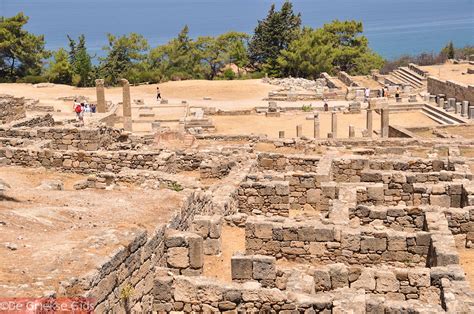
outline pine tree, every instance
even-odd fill
[[[50,54],[45,48],[44,36],[35,36],[22,28],[27,24],[29,18],[22,13],[20,13],[15,16],[8,18],[0,16],[0,78],[5,78],[9,80],[13,80],[26,75],[37,75],[41,73],[43,59],[49,58]]]
[[[301,15],[293,13],[293,6],[291,2],[287,1],[282,5],[281,11],[276,11],[275,5],[272,5],[265,19],[260,21],[255,29],[254,34],[249,44],[249,58],[252,65],[259,70],[264,69],[268,73],[273,75],[277,74],[277,69],[278,65],[277,60],[282,50],[287,49],[290,43],[297,38],[300,32],[301,20]]]

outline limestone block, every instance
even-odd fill
[[[376,271],[375,278],[376,276],[376,288],[377,292],[397,292],[399,289],[400,285],[394,273],[389,271]]]
[[[253,279],[260,280],[272,280],[276,279],[276,264],[275,266],[276,261],[275,257],[265,256],[261,255],[257,255],[253,257]]]
[[[384,199],[384,188],[382,184],[378,184],[376,185],[367,187],[367,193],[368,197],[370,200],[379,201],[383,201]]]
[[[325,268],[322,268],[314,270],[313,275],[314,280],[315,284],[315,290],[316,292],[321,291],[326,291],[331,289],[331,276],[330,278],[329,270]]]
[[[195,269],[202,268],[203,266],[203,238],[198,235],[189,235],[187,239],[189,246],[189,263],[191,267]]]
[[[322,242],[333,241],[334,241],[335,237],[335,232],[334,227],[332,227],[320,225],[321,226],[317,226],[313,227],[315,228],[316,241]]]
[[[210,224],[209,237],[213,239],[216,239],[221,238],[222,228],[222,221],[223,217],[219,215],[215,215],[211,217]]]
[[[272,223],[262,222],[256,222],[255,225],[255,237],[262,239],[272,239],[273,233],[273,225]]]
[[[167,252],[167,262],[169,266],[170,267],[175,268],[179,268],[181,269],[189,267],[189,255],[188,257],[189,252],[188,248],[184,247],[172,247],[174,248],[169,248]]]
[[[231,259],[231,269],[232,279],[235,280],[251,280],[253,276],[253,266],[252,257],[250,256],[234,255]]]
[[[204,238],[207,238],[209,234],[210,228],[210,220],[208,216],[195,216],[192,226],[192,231],[196,233]]]
[[[371,291],[375,290],[376,286],[376,284],[375,275],[373,270],[368,268],[364,268],[360,276],[356,281],[351,284],[351,288],[355,288],[358,289],[360,288]]]
[[[155,300],[164,301],[171,301],[172,299],[172,291],[173,277],[169,276],[165,277],[159,277],[155,279],[154,286],[152,291],[153,297],[154,295]]]
[[[424,269],[415,269],[411,270],[411,268],[408,272],[408,276],[409,282],[411,286],[422,287],[428,287],[431,285],[430,270],[426,268]]]
[[[321,197],[321,191],[317,189],[309,189],[306,194],[307,200],[306,198],[307,203],[312,204],[318,203]]]
[[[361,252],[363,253],[381,251],[385,251],[387,246],[387,242],[385,238],[363,238],[361,241]]]
[[[221,239],[213,239],[209,238],[203,241],[203,251],[205,255],[219,255],[221,252]]]
[[[451,202],[451,197],[448,195],[430,195],[430,205],[443,207],[444,208],[450,208]]]
[[[315,289],[315,285],[314,278],[300,271],[293,271],[288,278],[287,283],[286,290],[288,290],[297,293],[303,293],[310,294],[314,293]]]
[[[360,243],[361,239],[360,232],[356,231],[348,230],[343,230],[341,234],[341,248],[343,249],[350,250],[356,252],[360,250]]]
[[[329,265],[329,272],[331,280],[331,285],[332,289],[342,288],[343,287],[347,287],[349,283],[348,280],[348,271],[347,267],[343,264],[331,264],[333,265]]]

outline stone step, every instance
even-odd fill
[[[420,88],[422,85],[422,83],[414,79],[408,75],[403,72],[399,70],[396,70],[391,74],[396,77],[403,82],[415,88]]]
[[[447,112],[442,109],[429,105],[426,104],[423,108],[423,112],[429,117],[435,121],[442,124],[447,125],[447,124],[452,125],[465,123],[466,122],[462,119],[451,114]]]
[[[400,71],[405,73],[411,77],[415,80],[421,83],[423,83],[427,79],[417,73],[413,71],[407,67],[400,67],[399,69]]]

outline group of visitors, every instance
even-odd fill
[[[76,114],[76,118],[80,125],[84,125],[84,114],[88,112],[91,116],[92,113],[96,113],[96,104],[89,104],[86,102],[81,102],[79,103],[76,98],[74,101],[73,109]]]
[[[378,97],[387,97],[387,99],[390,95],[389,96],[389,91],[387,87],[384,87],[379,90],[378,91]],[[367,87],[364,91],[364,97],[366,102],[368,102],[368,100],[370,97],[371,90],[368,88]],[[395,92],[395,98],[399,98],[401,93],[399,88],[398,86]]]

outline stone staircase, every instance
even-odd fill
[[[426,103],[422,109],[423,113],[433,120],[443,125],[449,125],[462,124],[466,123],[466,120],[460,117],[450,113],[441,108],[440,108],[427,104]]]
[[[390,74],[391,78],[395,81],[401,82],[403,85],[407,85],[411,86],[416,89],[422,89],[427,87],[427,83],[426,78],[411,70],[407,67],[401,67],[394,71]]]

